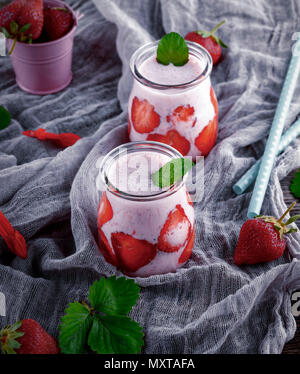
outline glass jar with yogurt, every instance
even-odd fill
[[[142,46],[131,56],[130,66],[134,79],[133,85],[128,104],[128,128],[130,141],[141,141],[145,140],[161,142],[170,145],[178,150],[183,156],[188,155],[193,157],[200,156],[206,156],[210,151],[216,142],[218,126],[218,105],[214,90],[211,84],[210,75],[212,68],[212,60],[210,55],[203,47],[193,42],[186,41],[189,51],[189,60],[184,66],[165,65],[158,63],[156,59],[156,53],[158,41]]]
[[[193,204],[185,185],[185,177],[181,180],[168,187],[162,189],[153,184],[151,175],[157,171],[165,164],[175,158],[181,158],[181,154],[173,148],[161,143],[145,141],[128,143],[113,150],[104,158],[100,166],[100,181],[97,188],[103,190],[98,209],[97,222],[99,237],[99,248],[106,261],[113,265],[127,275],[144,277],[152,275],[173,272],[188,260],[193,250],[195,235],[195,224]]]

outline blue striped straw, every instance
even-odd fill
[[[289,108],[296,86],[298,77],[300,70],[300,57],[299,53],[295,52],[292,56],[277,107],[264,153],[262,158],[261,163],[251,199],[247,215],[248,218],[252,218],[260,214],[261,209],[270,177],[275,158],[277,154],[282,133]],[[300,49],[300,38],[299,34],[294,50],[299,51]]]
[[[244,193],[247,188],[253,183],[258,174],[261,162],[260,158],[233,186],[233,191],[238,195]],[[278,155],[283,152],[288,145],[300,135],[300,119],[298,119],[282,136],[280,141],[279,148],[277,152],[277,156]]]

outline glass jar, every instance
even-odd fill
[[[151,175],[167,162],[175,158],[181,158],[180,153],[173,148],[160,143],[147,141],[128,143],[112,150],[101,162],[97,188],[103,191],[98,209],[97,222],[99,237],[99,248],[106,261],[113,265],[127,275],[144,277],[152,275],[173,272],[188,260],[193,250],[195,234],[194,208],[185,184],[185,177],[171,186],[163,189],[155,186],[151,179]]]
[[[128,104],[128,129],[130,141],[141,141],[145,140],[161,142],[173,146],[184,156],[188,155],[194,157],[207,155],[216,143],[218,124],[218,105],[214,90],[211,85],[210,75],[212,68],[212,60],[209,53],[197,43],[186,41],[189,49],[189,61],[186,65],[179,67],[172,64],[166,65],[159,64],[156,60],[156,53],[158,40],[140,47],[131,57],[130,66],[134,79],[133,85]]]

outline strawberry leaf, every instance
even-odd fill
[[[30,22],[29,24],[27,24],[21,27],[20,32],[20,33],[24,33],[29,30],[29,29],[31,26]]]
[[[300,198],[300,168],[297,173],[295,175],[291,182],[290,186],[290,190],[292,193],[296,198]]]
[[[177,158],[167,163],[156,172],[152,176],[152,180],[155,185],[161,188],[164,188],[172,185],[176,182],[182,179],[185,174],[193,167],[194,163],[190,160],[186,158]]]
[[[100,354],[132,354],[139,353],[143,344],[143,333],[141,328],[138,323],[125,316],[114,316],[110,315],[104,316],[96,314],[88,338],[88,343],[92,350],[93,350]]]
[[[6,30],[7,29],[3,27],[1,28],[3,33],[7,39],[11,38],[11,37],[10,33]]]
[[[169,63],[173,63],[176,66],[180,66],[184,65],[188,62],[189,56],[189,52],[188,47],[184,38],[177,33],[173,32],[165,35],[160,41],[158,45],[157,52],[157,61],[164,65],[169,65]]]
[[[10,114],[4,107],[0,106],[0,130],[1,130],[5,128],[10,125],[11,121],[11,117]]]
[[[126,315],[132,308],[136,304],[139,294],[140,289],[138,285],[131,279],[127,279],[124,277],[117,278],[114,276],[107,278],[102,277],[100,281],[95,281],[93,285],[90,287],[89,298],[92,308],[100,312],[112,315]]]
[[[66,314],[61,318],[61,323],[59,327],[60,331],[59,338],[59,345],[61,349],[62,353],[71,354],[79,354],[84,353],[88,334],[93,321],[89,308],[82,304],[78,302],[70,303],[66,310]]]

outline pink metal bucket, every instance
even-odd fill
[[[51,94],[60,91],[69,85],[72,79],[72,57],[73,43],[79,17],[65,2],[58,0],[44,0],[44,7],[66,7],[72,12],[74,20],[74,25],[67,35],[57,40],[45,43],[29,44],[17,42],[11,57],[12,64],[14,69],[18,86],[23,90],[33,94],[42,95]],[[7,43],[8,48],[11,48],[13,41],[8,38]]]

